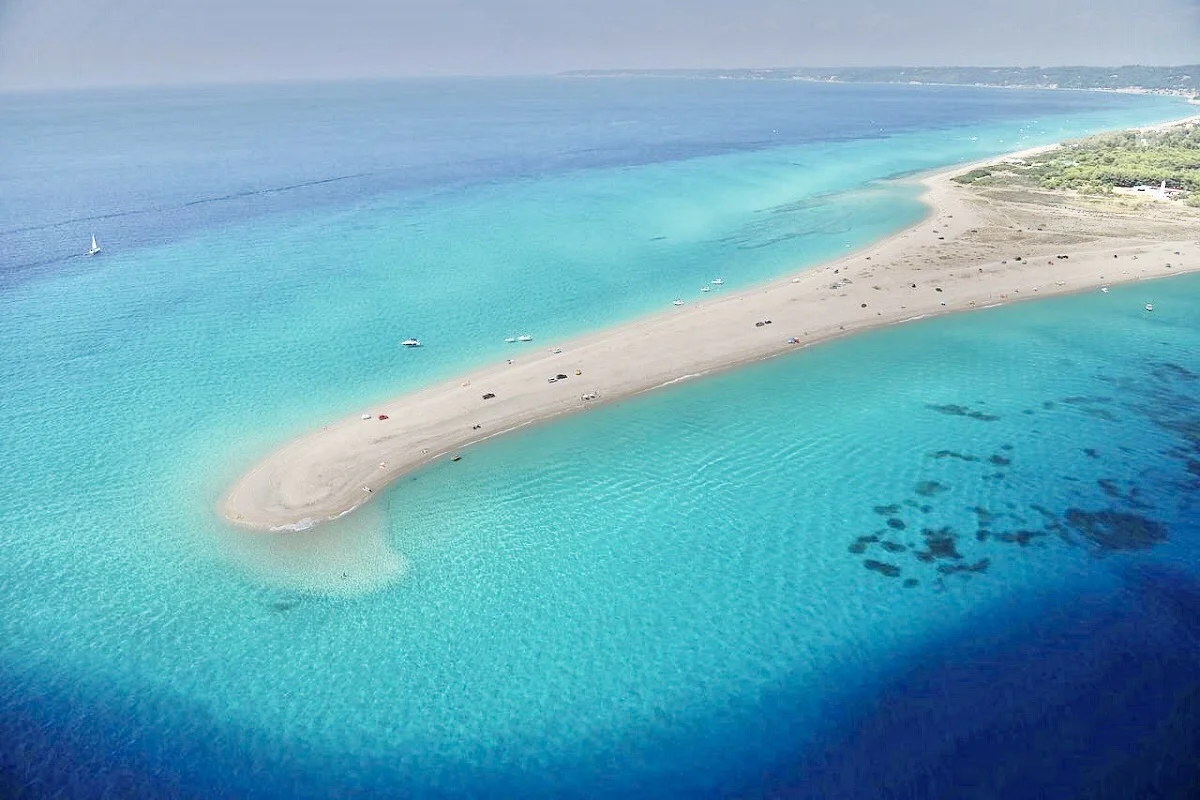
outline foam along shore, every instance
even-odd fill
[[[592,333],[549,350],[529,348],[516,351],[515,362],[483,366],[455,380],[380,403],[287,444],[266,457],[235,483],[220,502],[219,512],[232,524],[262,531],[300,530],[354,511],[394,480],[436,459],[451,457],[468,445],[560,415],[582,411],[613,400],[868,329],[936,315],[1200,269],[1199,216],[1182,208],[1152,210],[1124,207],[1110,200],[1064,202],[1064,195],[1034,190],[984,191],[960,186],[950,179],[978,165],[971,164],[912,179],[922,184],[929,214],[917,225],[838,260],[735,293],[727,291],[676,307],[665,297],[664,312]],[[1039,148],[1006,156],[1017,159],[1047,148]],[[569,378],[547,382],[560,373]]]

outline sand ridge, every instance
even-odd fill
[[[238,526],[263,531],[301,530],[353,511],[397,478],[432,461],[455,455],[466,446],[557,416],[876,327],[1015,301],[1200,270],[1200,216],[1177,208],[1155,211],[1031,190],[977,190],[960,186],[951,179],[976,165],[964,165],[919,178],[930,213],[917,225],[837,260],[742,291],[715,291],[705,299],[622,324],[550,348],[526,346],[513,352],[513,362],[482,365],[457,379],[380,403],[288,443],[266,457],[233,485],[218,506],[223,518]],[[1015,159],[1047,148],[1038,148],[1007,156]]]

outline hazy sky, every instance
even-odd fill
[[[1200,62],[1200,0],[709,0],[200,0],[0,0],[0,88],[358,76],[545,73],[577,68],[770,66],[929,65],[1179,64]]]

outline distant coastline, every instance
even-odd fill
[[[826,67],[707,69],[615,70],[578,70],[560,73],[563,78],[663,78],[719,80],[790,81],[817,83],[864,83],[873,84],[955,86],[1024,89],[1058,89],[1181,96],[1194,99],[1200,97],[1200,64],[1170,67],[1138,66],[1106,67],[1009,67],[999,68],[965,67]]]
[[[519,351],[511,361],[483,366],[451,381],[371,406],[279,448],[239,479],[220,502],[219,513],[233,525],[259,531],[302,530],[351,512],[398,478],[433,461],[458,455],[467,446],[562,415],[584,411],[600,404],[866,330],[936,315],[1200,270],[1200,242],[1195,232],[1200,213],[1134,209],[1118,206],[1070,207],[1059,193],[1033,191],[981,193],[954,183],[955,175],[1007,158],[1003,156],[908,179],[922,185],[929,211],[923,222],[838,260],[735,293],[721,294],[548,347]],[[1059,146],[1010,153],[1008,159],[1018,159]]]

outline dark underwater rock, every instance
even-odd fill
[[[942,450],[930,453],[931,457],[939,460],[949,458],[960,460],[966,462],[979,462],[980,458],[976,456],[949,450]]]
[[[962,558],[956,547],[957,536],[950,527],[944,527],[936,530],[927,528],[923,529],[922,534],[924,538],[926,550],[916,552],[916,557],[920,560],[927,563],[937,560],[958,560]]]
[[[947,489],[948,487],[936,481],[922,481],[916,485],[915,490],[916,494],[925,497],[931,497]]]
[[[1148,509],[1152,507],[1143,503],[1136,498],[1139,492],[1137,486],[1131,486],[1128,492],[1122,492],[1116,481],[1111,479],[1102,478],[1097,480],[1097,484],[1104,492],[1108,496],[1112,498],[1121,500],[1132,507],[1140,509]]]
[[[1167,540],[1168,528],[1161,523],[1136,514],[1112,510],[1092,512],[1072,507],[1063,516],[1070,527],[1103,551],[1122,551],[1147,549]]]
[[[957,404],[948,404],[942,405],[930,404],[926,406],[930,409],[946,415],[963,417],[981,421],[990,422],[999,420],[1000,417]]]
[[[984,528],[990,527],[994,522],[1006,515],[1003,513],[995,513],[984,507],[980,506],[975,506],[968,509],[977,515],[979,525]]]
[[[880,535],[872,535],[868,536],[859,536],[848,548],[849,552],[856,554],[861,554],[865,552],[869,545],[880,541]]]
[[[901,573],[901,569],[894,565],[870,559],[864,560],[864,566],[868,569],[879,573],[888,577],[899,577]]]
[[[1164,362],[1152,372],[1155,377],[1161,379],[1167,377],[1180,378],[1189,381],[1197,380],[1200,376],[1184,367],[1173,363]]]
[[[998,541],[1006,543],[1014,543],[1022,547],[1026,546],[1031,542],[1047,535],[1047,531],[1041,530],[1019,529],[1018,530],[1005,532],[993,533],[993,537]]]
[[[985,558],[973,564],[943,564],[938,566],[938,571],[944,575],[955,574],[984,573],[990,566],[990,559]]]

